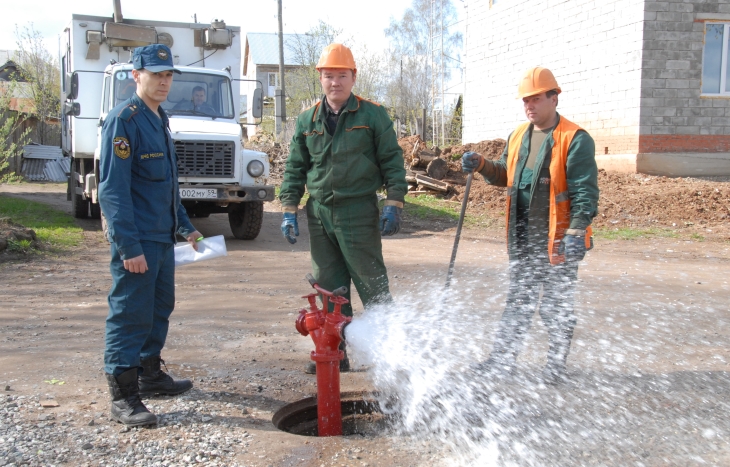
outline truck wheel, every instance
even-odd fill
[[[93,219],[100,219],[101,217],[101,211],[100,204],[91,202],[89,201],[91,217]]]
[[[259,201],[257,202],[244,202],[229,205],[228,217],[230,226],[233,234],[237,239],[248,240],[252,240],[257,237],[261,229],[263,221],[263,202]]]
[[[73,217],[80,219],[84,219],[88,217],[89,205],[88,200],[84,200],[81,194],[76,194],[75,189],[79,186],[77,181],[74,179],[75,175],[73,172],[71,175],[72,179],[68,182],[71,184],[71,191],[72,213]]]
[[[83,199],[82,195],[76,193],[76,188],[80,186],[76,178],[78,171],[78,164],[83,163],[83,161],[79,161],[75,159],[72,159],[69,177],[69,191],[72,204],[72,216],[79,219],[84,219],[88,217],[89,205],[88,200]]]

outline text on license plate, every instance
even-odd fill
[[[213,199],[217,198],[217,189],[186,188],[180,188],[179,190],[181,198],[186,199]]]

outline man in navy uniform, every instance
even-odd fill
[[[168,119],[160,104],[166,100],[175,72],[170,49],[166,45],[154,44],[134,49],[132,75],[137,87],[134,95],[110,111],[102,129],[100,165],[99,200],[107,225],[107,237],[111,244],[111,272],[113,283],[108,297],[109,309],[106,326],[104,364],[106,376],[112,398],[111,414],[113,419],[128,426],[154,425],[158,419],[141,402],[140,397],[155,394],[179,394],[190,389],[193,384],[188,380],[174,380],[159,367],[163,362],[160,355],[166,339],[170,316],[174,307],[174,245],[178,234],[185,237],[197,251],[196,240],[202,236],[192,225],[179,197],[177,162]]]

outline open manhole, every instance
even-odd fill
[[[358,435],[372,437],[382,434],[389,425],[389,416],[382,413],[379,403],[373,396],[357,392],[341,393],[341,406],[343,425],[343,436]],[[317,427],[318,420],[317,411],[317,397],[310,397],[285,405],[274,414],[272,421],[277,429],[297,435],[310,436],[318,436]]]

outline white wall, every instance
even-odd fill
[[[558,111],[566,117],[584,127],[595,139],[598,153],[603,154],[607,146],[609,154],[636,153],[638,148],[644,6],[644,0],[503,0],[491,7],[486,0],[468,2],[467,10],[464,118],[463,143],[506,137],[517,125],[525,120],[521,101],[516,98],[518,83],[526,69],[539,65],[552,69],[563,91],[560,95]]]

